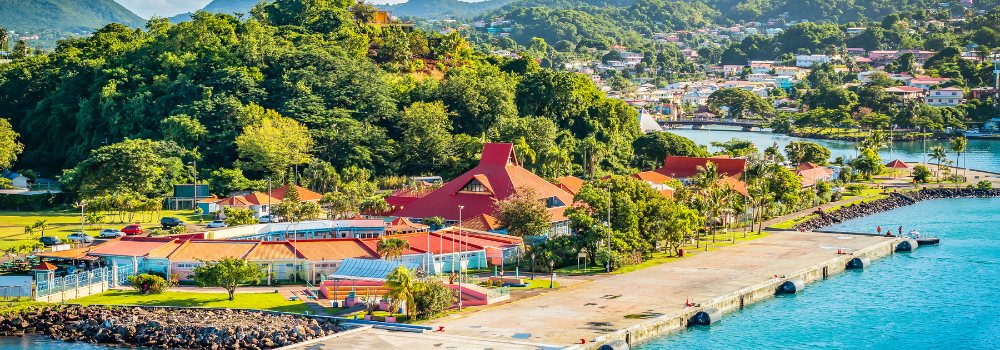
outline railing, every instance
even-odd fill
[[[35,296],[40,297],[88,286],[106,282],[112,282],[116,285],[121,285],[128,284],[128,277],[134,275],[132,264],[128,265],[117,266],[118,270],[116,274],[113,267],[108,267],[91,270],[55,278],[50,281],[44,279],[35,283]]]
[[[497,288],[489,289],[486,294],[487,300],[501,297],[510,294],[510,288],[508,287],[501,287]]]
[[[29,283],[24,285],[16,286],[10,286],[0,287],[0,298],[5,301],[12,299],[18,299],[21,297],[26,297],[30,298],[32,295],[32,285]]]
[[[313,297],[318,298],[320,297],[319,290],[316,286],[312,285],[307,279],[306,283],[307,291],[312,294]]]
[[[680,118],[675,120],[664,120],[663,123],[724,123],[747,124],[765,124],[768,122],[766,120],[754,119],[738,119],[716,118]]]

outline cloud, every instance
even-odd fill
[[[197,11],[213,0],[115,0],[120,4],[140,16],[147,19],[155,15],[162,17],[170,17],[178,14]]]

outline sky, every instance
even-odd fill
[[[197,11],[206,5],[212,0],[114,0],[144,19],[148,19],[155,15],[163,17],[170,17],[178,14]]]

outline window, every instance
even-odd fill
[[[565,205],[558,197],[554,196],[548,198],[547,203],[547,207],[550,208],[556,207],[560,207]]]
[[[473,178],[459,191],[462,192],[468,192],[485,193],[489,193],[488,189],[481,183],[477,179]]]
[[[938,92],[935,92],[935,95],[940,95],[940,94],[939,90]]]

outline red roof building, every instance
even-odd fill
[[[322,197],[322,195],[299,186],[295,186],[297,188],[301,202],[310,202],[319,201]],[[273,190],[267,193],[269,196],[280,201],[284,199],[287,190],[289,186],[293,186],[295,185],[287,185]]]
[[[567,176],[555,179],[558,183],[557,187],[564,190],[568,193],[575,196],[583,186],[585,180],[572,176]]]
[[[484,147],[480,163],[477,167],[449,182],[433,192],[396,212],[395,216],[419,219],[435,216],[442,217],[453,223],[460,221],[459,205],[464,206],[461,215],[462,219],[495,212],[495,201],[505,199],[514,194],[516,188],[524,186],[534,189],[541,200],[548,206],[553,224],[551,233],[556,234],[568,233],[568,220],[563,214],[568,205],[572,204],[573,196],[567,192],[541,178],[520,166],[512,144],[487,143]]]
[[[469,229],[481,231],[495,231],[500,230],[501,227],[497,219],[487,214],[482,214],[463,221],[457,225],[463,229]]]
[[[413,233],[428,232],[430,227],[424,224],[415,223],[404,217],[400,217],[390,222],[390,223],[386,228],[387,235],[392,235]]]
[[[716,164],[720,175],[732,177],[739,177],[746,168],[746,159],[708,158],[671,156],[667,156],[663,167],[655,170],[655,172],[675,179],[684,180],[698,174],[698,167],[704,167],[709,162]]]

